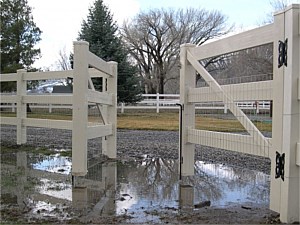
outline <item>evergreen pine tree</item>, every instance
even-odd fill
[[[34,22],[31,13],[31,8],[32,7],[28,6],[27,0],[1,0],[0,12],[1,18],[1,32],[0,36],[1,46],[1,69],[0,73],[13,73],[22,68],[29,70],[34,70],[30,67],[34,62],[40,55],[40,49],[35,49],[34,46],[41,40],[40,38],[41,32]],[[1,84],[1,91],[10,91],[15,89],[15,83],[10,83],[6,82]]]
[[[23,68],[30,69],[30,67],[38,57],[40,53],[40,49],[34,49],[35,44],[41,40],[40,38],[41,32],[34,22],[31,13],[31,9],[28,5],[27,0],[1,0],[1,33],[0,37],[1,41],[1,73],[9,73],[16,72],[17,69]]]
[[[93,6],[89,9],[89,13],[87,19],[83,21],[80,34],[79,32],[79,40],[84,40],[89,42],[90,50],[92,52],[99,57],[106,61],[116,61],[118,64],[118,102],[128,102],[132,103],[140,100],[141,89],[139,88],[137,76],[137,69],[131,65],[128,59],[128,53],[123,44],[121,40],[117,35],[118,28],[108,8],[104,5],[102,0],[96,0]]]

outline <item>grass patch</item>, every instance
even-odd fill
[[[123,114],[119,114],[118,116],[117,123],[117,127],[120,129],[146,130],[178,130],[179,128],[179,118],[178,113],[158,113],[160,114],[154,113],[125,113]]]
[[[137,112],[128,113],[118,114],[117,128],[121,129],[144,130],[179,131],[179,114],[174,112],[152,113]],[[216,117],[202,116],[197,114],[195,118],[196,124],[197,129],[214,131],[225,132],[245,132],[245,130],[238,120],[214,118]],[[72,115],[68,115],[44,113],[29,113],[28,118],[48,119],[61,120],[72,120]],[[266,123],[254,121],[254,123],[260,131],[265,131],[272,132],[272,123]],[[95,123],[95,122],[99,121],[99,117],[89,117],[89,122]],[[15,113],[0,113],[1,116],[15,117]]]
[[[154,130],[175,131],[179,130],[179,113],[125,113],[118,115],[118,128],[121,129],[144,130]],[[237,120],[227,119],[223,119],[211,117],[206,116],[196,115],[195,119],[196,125],[196,129],[215,131],[224,132],[245,132],[245,130],[241,124]],[[272,124],[270,123],[254,122],[258,129],[262,131],[272,131]]]

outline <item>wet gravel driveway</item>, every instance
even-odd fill
[[[135,158],[135,159],[147,157],[154,158],[177,159],[178,155],[179,131],[159,131],[137,130],[118,130],[117,137],[117,156],[121,159]],[[207,162],[219,163],[232,166],[257,170],[270,175],[270,160],[267,158],[250,155],[203,146],[196,145],[195,155],[195,159]],[[54,129],[27,127],[27,142],[29,145],[52,148],[63,149],[71,149],[71,131]],[[16,126],[1,126],[1,141],[2,145],[11,145],[16,144]],[[89,140],[88,144],[90,156],[101,149],[101,138]]]

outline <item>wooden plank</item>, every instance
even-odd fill
[[[220,85],[226,94],[230,95],[233,101],[244,101],[273,100],[273,80],[263,81],[258,82],[246,83],[226,85]],[[188,96],[188,101],[192,103],[209,102],[213,102],[221,100],[219,95],[216,95],[216,92],[210,87],[203,87],[201,88],[193,88],[189,89]]]
[[[72,121],[62,120],[55,120],[41,119],[29,118],[25,118],[27,119],[23,119],[23,124],[26,126],[36,127],[45,128],[61,129],[72,130],[73,126],[73,122]]]
[[[36,72],[29,72],[24,74],[24,80],[39,80],[56,79],[61,79],[72,78],[73,76],[73,70],[68,70],[64,71],[54,71]]]
[[[108,125],[100,125],[92,126],[88,126],[87,137],[89,139],[90,139],[112,135],[112,125],[110,124],[106,124]]]
[[[247,31],[225,38],[205,44],[194,48],[190,50],[196,59],[199,60],[216,56],[222,55],[228,53],[235,52],[241,50],[258,46],[270,43],[274,41],[273,33],[274,35],[274,28],[273,24],[272,24],[257,28]]]
[[[90,52],[88,52],[88,64],[93,67],[105,73],[110,76],[111,76],[111,72],[112,74],[109,64],[94,54]]]
[[[16,81],[17,81],[17,73],[10,73],[8,74],[0,74],[0,82]]]
[[[17,119],[16,117],[0,117],[0,124],[11,125],[17,125],[18,120]]]
[[[88,102],[99,103],[99,104],[112,105],[113,103],[112,96],[113,95],[108,93],[102,92],[100,92],[92,90],[88,90],[88,97],[87,95]]]
[[[72,105],[73,95],[68,94],[65,94],[63,95],[29,95],[23,96],[23,102],[26,103],[31,103],[48,104],[61,104]]]
[[[265,143],[260,143],[261,145],[257,144],[253,137],[249,135],[234,134],[232,133],[218,132],[201,130],[193,129],[188,129],[188,140],[190,143],[208,146],[211,147],[224,149],[239,152],[245,153],[258,156],[269,157],[268,153],[271,148],[270,145],[265,145]],[[267,140],[271,143],[271,138]],[[262,148],[265,151],[261,151]]]

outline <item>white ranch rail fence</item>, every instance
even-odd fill
[[[159,114],[160,110],[179,109],[178,103],[180,103],[180,94],[162,94],[156,93],[158,94],[142,94],[143,100],[134,104],[130,104],[120,103],[118,107],[123,114],[126,109],[148,109],[155,110]],[[252,99],[252,101],[235,102],[241,109],[248,110],[255,110],[255,113],[259,113],[261,109],[262,110],[270,110],[270,101],[256,101]],[[195,108],[201,110],[201,109],[208,110],[223,110],[226,114],[228,111],[228,107],[221,102],[215,102],[214,104],[210,104],[208,100],[204,102],[195,104]],[[205,88],[202,89],[205,90]]]
[[[66,71],[42,72],[27,72],[24,70],[18,70],[17,73],[9,74],[0,74],[0,82],[8,82],[12,81],[17,83],[17,93],[12,95],[1,94],[1,105],[7,107],[7,104],[11,104],[16,105],[16,117],[5,117],[1,116],[0,124],[13,125],[17,126],[17,144],[23,144],[27,142],[26,131],[26,126],[72,130],[72,174],[75,176],[84,176],[87,172],[87,140],[93,138],[102,137],[102,153],[111,158],[116,158],[116,129],[117,87],[117,62],[106,62],[99,58],[89,51],[89,43],[82,41],[76,41],[74,44],[74,69]],[[65,79],[68,78],[73,78],[73,94],[60,94],[50,95],[46,94],[38,95],[27,95],[27,81],[54,79]],[[42,103],[47,107],[52,105],[56,107],[68,108],[72,109],[72,120],[55,120],[32,118],[27,118],[27,104],[36,104],[30,107],[39,107]],[[103,124],[94,124],[88,122],[88,108],[89,104],[97,105],[103,120]],[[101,92],[95,90],[91,78],[98,78],[99,76],[103,79],[103,86],[107,88]]]
[[[143,100],[134,104],[128,104],[122,103],[118,104],[118,108],[121,113],[125,113],[125,109],[144,109],[146,110],[151,109],[155,109],[158,114],[162,108],[162,110],[175,109],[179,109],[178,103],[180,102],[180,94],[157,94],[142,94]],[[261,110],[270,110],[270,101],[245,101],[236,103],[242,110],[251,110],[258,114],[259,114]],[[70,104],[47,104],[44,102],[41,104],[37,103],[29,105],[31,109],[45,109],[48,113],[52,113],[56,109],[73,109],[73,106]],[[201,110],[201,109],[208,110],[221,110],[225,113],[228,113],[228,107],[221,102],[214,102],[214,104],[206,103],[199,103],[195,105],[195,108]],[[16,112],[17,107],[17,103],[7,103],[0,105],[0,110],[5,111],[12,112]],[[58,96],[62,94],[54,93],[46,93],[42,95],[49,96]],[[28,93],[27,96],[37,96],[42,94]],[[11,94],[7,94],[3,93],[2,96],[11,96]],[[90,106],[94,106],[94,104],[90,104]],[[64,96],[68,96],[65,93]]]
[[[299,204],[300,148],[300,77],[299,58],[300,40],[300,5],[291,5],[286,9],[275,14],[274,23],[225,38],[200,46],[185,44],[181,46],[180,59],[181,64],[180,77],[180,102],[183,107],[180,146],[182,150],[182,156],[180,165],[184,176],[194,175],[194,158],[195,144],[211,146],[271,158],[271,176],[270,209],[279,212],[281,221],[290,223],[300,220],[299,215],[300,209]],[[201,60],[267,44],[273,43],[273,80],[230,85],[219,85],[215,79],[211,76],[199,62]],[[248,135],[200,130],[195,129],[195,103],[220,101],[224,103],[249,134]],[[236,103],[237,101],[254,101],[268,100],[273,101],[273,112],[272,139],[266,138],[243,112]],[[196,88],[196,70],[209,86],[204,88]],[[284,51],[279,52],[279,42],[288,43]],[[279,61],[285,60],[286,64],[279,66]]]

